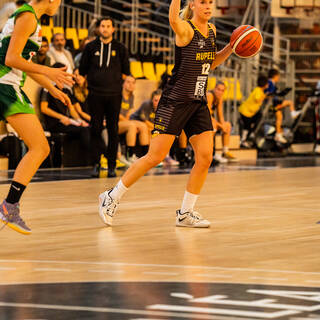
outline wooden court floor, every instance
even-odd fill
[[[33,231],[32,236],[23,236],[6,227],[0,233],[0,285],[30,284],[99,283],[109,282],[136,283],[208,283],[268,285],[317,289],[318,310],[320,310],[320,244],[320,192],[320,167],[210,173],[196,207],[199,212],[212,222],[211,229],[187,229],[175,227],[175,210],[179,207],[188,175],[145,176],[123,198],[112,228],[103,226],[97,212],[97,198],[100,193],[114,184],[117,179],[100,179],[31,183],[23,197],[22,208],[23,216]],[[207,316],[201,315],[192,319],[241,319]],[[38,318],[1,317],[1,296],[0,303],[0,319],[40,319]],[[158,315],[153,317],[132,317],[128,319],[164,319]],[[2,197],[6,194],[8,185],[0,185]],[[69,319],[57,316],[42,319]],[[115,316],[101,319],[127,319]],[[70,317],[74,319],[94,319],[89,317]],[[253,319],[268,319],[273,317],[261,316]],[[317,316],[313,315],[312,319],[320,319],[320,312]],[[177,319],[175,315],[165,319]],[[310,319],[295,317],[291,319]]]
[[[175,211],[179,207],[188,175],[152,176],[143,177],[124,197],[111,229],[103,226],[97,213],[97,195],[115,183],[116,179],[102,179],[31,183],[23,197],[22,208],[23,216],[34,232],[29,236],[23,236],[6,227],[0,233],[0,275],[1,283],[29,282],[129,280],[212,281],[250,282],[316,286],[320,286],[320,225],[316,223],[320,218],[320,167],[308,168],[218,173],[210,174],[197,204],[197,210],[212,222],[211,229],[187,229],[174,227]],[[5,196],[8,186],[0,185],[0,193]]]

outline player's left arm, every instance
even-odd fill
[[[223,49],[218,52],[217,53],[213,62],[211,66],[211,70],[213,70],[223,63],[224,63],[227,58],[232,54],[232,49],[229,43]],[[216,29],[214,25],[212,24],[209,25],[211,26],[216,36]]]

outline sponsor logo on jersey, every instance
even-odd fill
[[[111,53],[114,58],[116,55],[116,51],[114,50],[112,50],[112,53]]]
[[[165,126],[157,124],[156,123],[154,127],[156,128],[154,129],[158,129],[164,131],[165,130]]]
[[[202,39],[200,39],[198,43],[198,45],[200,49],[204,48],[204,47],[206,44],[204,40]]]
[[[196,53],[196,61],[213,60],[214,60],[215,56],[215,53],[212,51],[208,52],[206,52]]]

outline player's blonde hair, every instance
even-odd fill
[[[183,9],[181,10],[180,15],[181,19],[186,20],[188,20],[192,18],[193,16],[193,12],[190,6],[191,3],[195,1],[193,0],[187,0],[185,5]]]

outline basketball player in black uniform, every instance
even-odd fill
[[[214,5],[212,0],[188,0],[180,16],[180,0],[171,0],[169,15],[170,24],[176,35],[176,45],[175,64],[172,77],[165,87],[156,113],[152,140],[147,155],[134,162],[114,188],[106,191],[100,195],[99,213],[104,223],[112,226],[112,219],[116,211],[119,201],[128,188],[153,167],[162,161],[168,153],[175,138],[184,129],[194,150],[195,156],[195,164],[191,171],[181,208],[176,213],[176,226],[187,227],[209,227],[210,222],[202,218],[200,214],[194,211],[194,206],[205,180],[212,160],[213,142],[213,130],[210,113],[207,106],[206,95],[207,81],[210,69],[214,69],[225,61],[233,51],[229,44],[218,53],[216,49],[216,31],[214,26],[208,22],[212,15]]]

